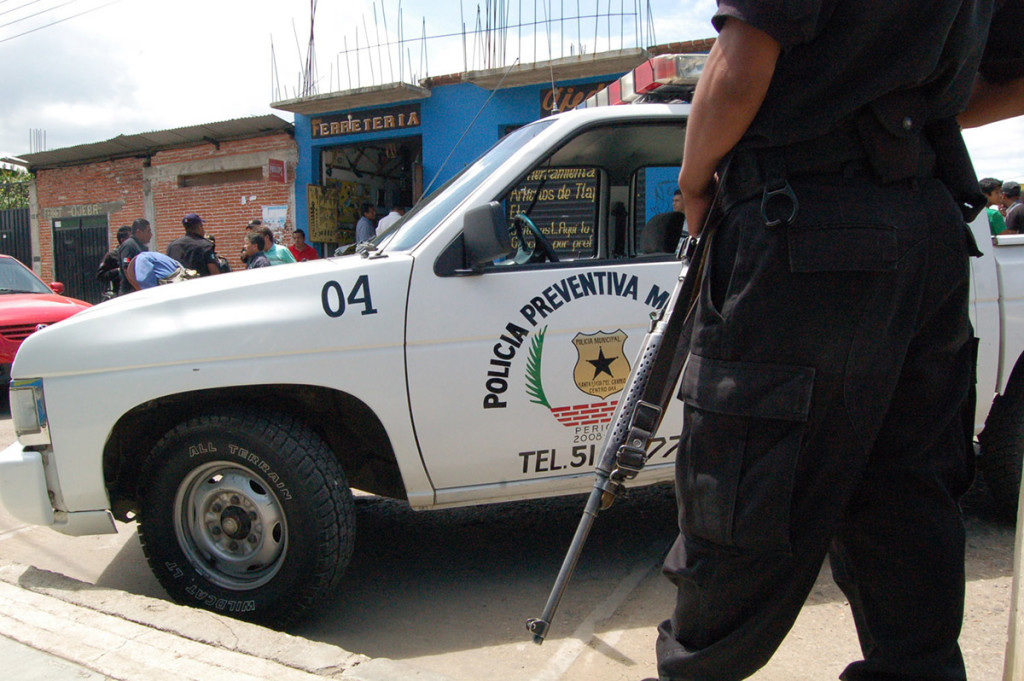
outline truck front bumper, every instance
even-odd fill
[[[38,451],[28,450],[20,443],[16,442],[0,452],[0,502],[13,517],[28,524],[46,526],[62,533],[75,536],[91,534],[117,533],[112,514],[108,510],[94,510],[74,512],[54,511],[46,479],[46,472],[42,454]]]

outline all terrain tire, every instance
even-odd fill
[[[319,436],[295,418],[264,413],[227,411],[188,420],[176,426],[157,443],[144,466],[139,489],[139,535],[146,558],[159,581],[175,601],[279,628],[304,616],[333,594],[350,559],[355,535],[353,497],[333,453]]]
[[[1024,452],[1024,402],[1019,393],[1012,397],[998,396],[994,402],[984,429],[978,436],[981,452],[979,464],[991,493],[1002,514],[1009,520],[1016,520]]]

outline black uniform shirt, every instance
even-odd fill
[[[737,18],[767,33],[781,43],[782,50],[766,99],[741,145],[745,147],[777,146],[818,138],[870,102],[891,91],[921,86],[929,107],[928,120],[950,117],[964,111],[978,70],[993,81],[1024,76],[1024,0],[980,0],[924,2],[920,0],[877,0],[865,3],[854,0],[720,0],[713,24],[720,30],[727,17]]]
[[[118,248],[118,255],[120,270],[120,280],[119,293],[127,293],[134,290],[127,278],[125,271],[129,263],[135,256],[144,251],[148,251],[148,247],[140,242],[133,236],[126,239]]]
[[[208,264],[212,263],[216,265],[217,261],[213,243],[203,237],[193,234],[186,233],[185,235],[175,240],[168,246],[167,255],[181,263],[184,267],[195,270],[202,276],[209,275]]]

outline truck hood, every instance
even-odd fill
[[[373,325],[339,324],[325,312],[324,290],[332,285],[347,292],[364,274],[384,300],[386,290],[406,292],[412,257],[398,254],[376,259],[352,257],[326,259],[212,276],[138,291],[104,302],[30,336],[19,349],[11,374],[16,377],[40,377],[116,371],[144,367],[264,357],[269,355],[327,351],[372,341],[359,336],[373,332]],[[335,322],[327,333],[320,327],[330,321]],[[403,309],[390,311],[404,314]]]

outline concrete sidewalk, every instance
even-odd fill
[[[6,671],[4,677],[13,681],[91,679],[174,681],[259,681],[307,681],[324,678],[351,681],[448,681],[445,677],[388,659],[372,659],[326,643],[315,642],[208,612],[113,589],[98,587],[57,574],[0,560],[0,658]]]

